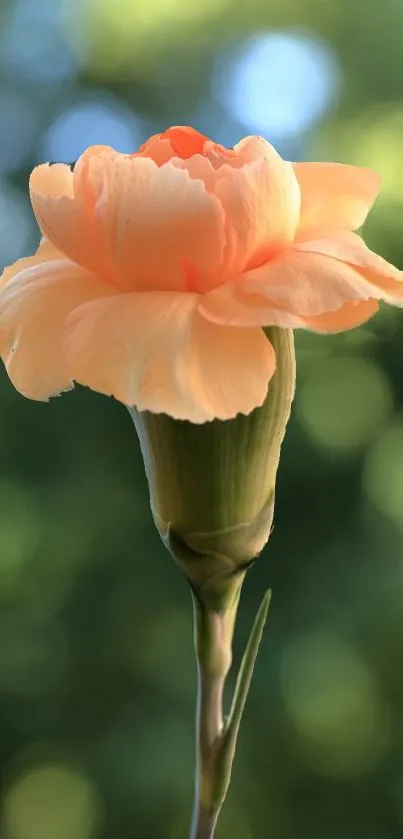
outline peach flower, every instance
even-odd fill
[[[275,353],[262,327],[303,328],[324,333],[346,330],[363,323],[377,311],[379,300],[403,306],[403,273],[369,250],[357,233],[379,191],[379,177],[371,171],[347,165],[285,162],[263,138],[249,136],[229,151],[188,127],[175,127],[151,138],[136,154],[123,155],[106,146],[90,147],[78,160],[73,172],[66,164],[36,166],[30,178],[31,201],[43,238],[36,254],[4,269],[0,294],[0,352],[14,386],[28,398],[44,400],[72,387],[74,381],[114,397],[127,405],[197,423],[247,414],[264,402],[276,365]]]

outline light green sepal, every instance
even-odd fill
[[[250,521],[217,531],[200,533],[180,534],[171,523],[164,524],[154,512],[154,518],[162,539],[176,562],[185,573],[196,596],[215,611],[225,611],[247,570],[260,553],[269,538],[274,512],[274,489],[268,501],[258,515]]]

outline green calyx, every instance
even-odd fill
[[[233,591],[236,578],[243,577],[248,566],[262,549],[269,538],[274,509],[275,481],[281,449],[295,388],[295,357],[292,331],[271,327],[265,331],[276,352],[276,371],[270,383],[268,395],[263,405],[248,415],[240,415],[229,421],[217,420],[200,425],[174,419],[166,415],[130,410],[139,436],[150,492],[151,507],[156,525],[165,544],[186,574],[195,594],[221,611]]]
[[[220,530],[210,532],[190,533],[185,538],[175,531],[170,522],[165,529],[164,523],[157,521],[157,526],[164,543],[177,563],[186,574],[193,591],[199,599],[217,611],[226,611],[237,595],[246,572],[268,540],[274,513],[274,492],[260,513],[251,521]]]

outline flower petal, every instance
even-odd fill
[[[322,254],[352,265],[359,269],[361,274],[382,290],[380,297],[387,302],[393,305],[403,305],[403,272],[399,270],[380,256],[370,250],[360,236],[352,232],[321,229],[315,239],[305,241],[296,245],[297,250],[309,253]]]
[[[200,423],[216,418],[229,419],[240,413],[247,414],[265,400],[269,381],[275,370],[274,351],[261,329],[237,329],[218,327],[202,318],[197,311],[198,296],[194,294],[178,294],[171,292],[157,292],[122,295],[85,304],[74,311],[69,318],[65,348],[71,377],[97,391],[112,395],[125,404],[156,413],[166,413],[175,418]]]
[[[192,180],[187,171],[178,169],[169,162],[160,167],[151,159],[146,157],[104,153],[89,155],[85,153],[77,167],[77,192],[87,196],[87,207],[92,203],[92,223],[107,255],[115,281],[122,289],[139,291],[164,290],[192,290],[197,287],[199,275],[215,273],[220,266],[224,244],[224,213],[220,202],[208,193],[203,182]]]
[[[108,273],[101,242],[97,241],[88,211],[83,201],[75,197],[74,176],[69,166],[64,164],[43,164],[34,169],[30,178],[30,195],[33,208],[40,230],[53,244],[70,259],[86,269],[106,278]]]
[[[21,273],[22,271],[37,265],[40,262],[44,262],[50,259],[63,259],[64,256],[50,241],[43,237],[35,254],[29,257],[21,258],[11,265],[5,267],[0,277],[0,289],[17,274]]]
[[[235,156],[224,160],[217,168],[213,160],[198,154],[185,160],[174,158],[171,163],[176,167],[187,170],[193,179],[201,179],[210,193],[219,199],[225,213],[225,249],[220,281],[224,282],[232,276],[265,261],[282,247],[292,242],[298,224],[300,207],[300,193],[298,183],[291,164],[283,160],[269,143],[258,137],[244,139],[234,147]],[[210,290],[206,285],[204,291]]]
[[[380,179],[378,174],[368,169],[344,164],[324,163],[294,163],[294,170],[300,186],[302,203],[299,231],[320,225],[343,228],[349,230],[354,230],[362,226],[368,213],[380,190]]]
[[[284,308],[276,305],[261,295],[244,293],[240,291],[235,292],[234,284],[227,283],[217,294],[209,295],[201,300],[199,308],[202,314],[213,322],[219,324],[226,324],[234,326],[277,326],[283,328],[299,329],[301,328],[320,333],[339,332],[351,329],[364,323],[378,311],[378,302],[372,299],[365,301],[356,301],[344,303],[339,309],[310,317],[300,316]]]
[[[334,333],[346,331],[356,327],[368,321],[373,315],[377,313],[379,306],[376,300],[371,299],[366,301],[344,303],[341,308],[336,311],[326,313],[309,318],[306,318],[302,328],[319,333]]]
[[[293,328],[305,327],[307,318],[311,318],[340,310],[345,304],[371,300],[390,299],[389,282],[400,288],[398,280],[381,279],[373,273],[368,280],[362,271],[350,265],[326,255],[314,253],[295,248],[285,252],[267,264],[247,273],[211,292],[200,300],[199,309],[203,315],[216,323],[241,326],[274,325]],[[393,302],[403,305],[399,300],[396,292]]]
[[[242,286],[245,293],[262,294],[277,305],[285,308],[301,316],[311,316],[338,310],[345,302],[371,299],[384,299],[384,290],[368,280],[351,265],[324,255],[306,252],[295,249],[290,251],[267,265],[246,274],[242,279]]]
[[[35,256],[21,260],[5,270],[0,295],[0,353],[10,378],[17,390],[27,397],[37,400],[46,400],[51,396],[72,387],[71,379],[66,368],[61,346],[64,323],[67,314],[76,306],[90,299],[112,293],[111,288],[56,252],[49,243],[44,243]]]
[[[69,258],[119,288],[126,290],[178,289],[196,288],[199,275],[215,273],[221,264],[224,244],[224,212],[219,200],[208,194],[203,182],[192,180],[186,171],[180,171],[169,163],[159,168],[152,159],[139,156],[122,155],[107,147],[91,147],[81,156],[72,174],[67,165],[40,166],[33,170],[30,181],[31,200],[41,231]]]
[[[201,315],[213,323],[235,327],[268,326],[276,326],[293,329],[300,328],[305,322],[303,318],[281,306],[278,306],[261,293],[249,293],[244,291],[242,276],[233,281],[230,281],[200,298],[198,308]]]

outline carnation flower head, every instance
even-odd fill
[[[33,170],[30,180],[31,203],[43,237],[37,253],[5,269],[0,284],[0,352],[14,386],[27,397],[43,401],[79,383],[112,396],[135,409],[198,423],[249,413],[264,403],[276,368],[276,354],[264,328],[305,329],[323,333],[347,330],[364,322],[377,311],[379,299],[401,306],[403,301],[402,273],[368,249],[357,233],[379,190],[379,176],[366,169],[340,164],[287,162],[261,137],[248,137],[227,150],[191,128],[177,126],[151,138],[135,154],[121,154],[106,146],[89,147],[72,168],[67,164],[41,165]]]

